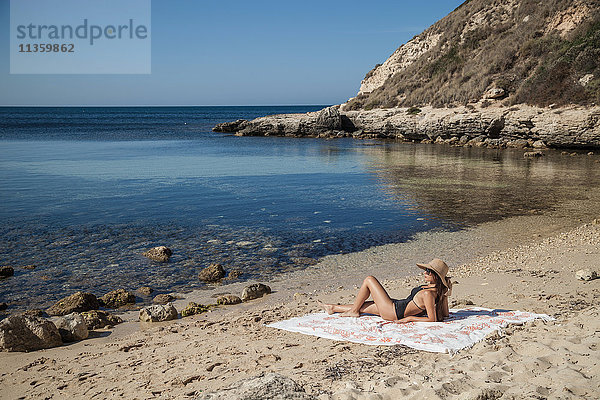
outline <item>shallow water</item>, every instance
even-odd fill
[[[598,216],[600,179],[596,155],[571,157],[554,152],[539,160],[524,159],[521,150],[493,150],[375,141],[240,137],[209,132],[214,123],[276,112],[302,112],[321,108],[315,107],[224,107],[93,109],[0,109],[0,171],[2,175],[0,215],[4,226],[0,239],[1,264],[15,266],[15,276],[0,282],[0,301],[8,302],[12,310],[48,306],[59,298],[81,289],[100,295],[119,287],[131,290],[148,284],[158,292],[182,291],[205,287],[196,277],[200,269],[215,261],[230,269],[241,269],[243,280],[304,268],[326,254],[356,251],[378,244],[404,241],[417,232],[435,229],[453,229],[510,216],[541,212],[587,219]],[[157,245],[168,245],[175,253],[168,264],[155,263],[141,256],[142,251]],[[19,265],[36,264],[35,270],[19,269]]]

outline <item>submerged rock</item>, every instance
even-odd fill
[[[143,322],[155,322],[166,321],[170,320],[177,319],[178,315],[177,311],[171,303],[166,305],[154,305],[145,307],[140,310],[139,316],[139,320]]]
[[[209,267],[204,268],[198,275],[199,280],[210,283],[217,282],[225,277],[225,271],[221,264],[210,264]]]
[[[175,297],[169,294],[159,294],[153,298],[153,303],[156,304],[163,304],[163,305],[171,302],[176,299],[175,298]]]
[[[246,301],[262,297],[266,294],[272,293],[270,287],[261,283],[256,283],[258,284],[253,284],[246,287],[243,291],[241,297],[242,301]]]
[[[533,151],[529,152],[526,152],[522,155],[526,158],[535,158],[544,156],[544,153],[540,151]]]
[[[135,304],[136,300],[134,294],[123,289],[118,289],[108,293],[101,297],[101,302],[105,307],[110,308],[118,308],[125,305],[130,304]]]
[[[51,321],[39,317],[20,314],[20,315],[9,316],[0,322],[0,348],[9,351],[33,351],[41,349],[50,348],[62,345],[61,337],[57,328]]]
[[[77,292],[72,295],[64,298],[59,301],[47,310],[49,315],[58,315],[56,316],[66,315],[75,312],[80,312],[98,309],[99,307],[99,302],[94,294],[83,292]]]
[[[151,249],[146,252],[142,253],[142,255],[152,260],[159,262],[168,262],[172,254],[172,252],[168,247],[164,246],[159,246]]]
[[[238,269],[234,269],[230,271],[225,279],[228,280],[234,280],[242,276],[243,272],[242,270]]]
[[[145,286],[137,289],[137,292],[142,295],[145,296],[149,296],[151,293],[152,295],[153,290],[151,287]]]
[[[72,342],[86,339],[89,334],[86,322],[83,316],[78,313],[72,313],[59,318],[55,323],[61,337],[64,342]]]
[[[123,320],[119,317],[111,314],[105,311],[99,310],[94,310],[86,312],[81,313],[81,314],[85,321],[88,330],[103,328],[107,326],[113,326],[123,322]]]
[[[229,295],[223,295],[218,297],[216,301],[217,305],[232,305],[242,303],[242,299],[239,297],[235,295],[227,294]]]
[[[0,305],[0,311],[3,311],[7,309],[8,308],[8,304],[4,302],[1,302]]]
[[[190,302],[185,309],[184,308],[181,312],[182,317],[185,317],[197,314],[203,313],[208,311],[209,309],[207,306],[193,302]]]
[[[291,379],[276,373],[264,373],[256,377],[239,381],[224,390],[204,394],[198,397],[197,400],[254,400],[258,399],[283,400],[316,400],[316,397],[307,394],[301,386]]]
[[[0,279],[9,277],[14,275],[14,271],[13,267],[9,266],[0,266]]]

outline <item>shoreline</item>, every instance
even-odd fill
[[[332,138],[350,137],[362,139],[394,139],[402,141],[428,143],[443,143],[457,146],[499,148],[519,148],[595,149],[600,148],[600,107],[567,106],[543,108],[520,104],[509,107],[494,104],[489,107],[477,103],[451,108],[416,107],[344,111],[343,104],[327,107],[319,111],[302,114],[283,114],[260,117],[253,120],[239,120],[217,124],[212,130],[216,132],[233,133],[238,136],[278,136]]]
[[[378,246],[360,252],[324,257],[316,266],[277,277],[267,282],[275,292],[260,299],[234,306],[219,307],[211,312],[164,323],[144,324],[137,322],[137,311],[125,314],[125,322],[110,331],[100,330],[93,338],[56,348],[29,353],[0,353],[3,360],[0,370],[1,396],[30,398],[51,394],[77,397],[110,396],[171,398],[196,396],[204,392],[222,389],[244,378],[250,378],[262,372],[275,371],[293,379],[318,398],[330,399],[332,394],[352,394],[353,398],[365,398],[374,393],[441,397],[441,390],[449,397],[481,390],[473,380],[486,371],[454,375],[447,367],[483,365],[492,370],[499,361],[514,370],[519,364],[504,359],[517,346],[540,346],[535,340],[549,341],[542,333],[568,328],[571,335],[579,324],[597,326],[598,305],[593,296],[600,293],[598,280],[587,282],[576,281],[574,275],[577,266],[597,256],[600,243],[600,227],[565,218],[537,215],[505,219],[454,232],[426,232],[405,243]],[[428,260],[434,256],[448,260],[456,285],[451,304],[473,301],[476,306],[509,307],[556,315],[557,321],[550,323],[535,322],[522,327],[511,327],[497,341],[488,339],[454,357],[418,352],[404,348],[395,350],[315,338],[266,328],[263,324],[319,310],[315,301],[347,302],[351,300],[360,281],[368,274],[376,275],[393,296],[402,296],[419,280],[414,263]],[[217,293],[235,293],[250,281],[195,292],[174,303],[179,311],[190,301],[204,302]],[[595,358],[561,350],[545,362],[554,365],[556,358],[574,360],[584,365]],[[439,382],[420,381],[418,390],[406,382],[405,373],[417,380],[432,374],[445,377]],[[517,382],[506,385],[495,370],[491,383],[481,386],[517,388]],[[452,390],[440,386],[457,377],[467,381]],[[586,336],[579,336],[579,344],[560,343],[562,347],[581,346]],[[358,371],[365,368],[367,360],[372,371],[365,375]],[[516,374],[505,372],[502,377],[519,380]],[[585,390],[578,386],[569,388],[574,394]],[[585,351],[598,354],[596,346]],[[400,374],[394,382],[388,380],[394,374]],[[599,341],[597,332],[589,340]],[[403,370],[401,365],[417,367]]]

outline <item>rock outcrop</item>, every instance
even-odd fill
[[[140,310],[139,316],[139,320],[143,322],[154,322],[167,321],[177,319],[178,315],[178,312],[172,304],[168,304],[166,305],[154,305],[145,307]]]
[[[55,347],[62,345],[61,335],[56,327],[51,321],[35,316],[20,314],[22,315],[13,315],[6,318],[0,322],[0,348],[9,351],[19,351],[23,352]]]
[[[408,113],[406,108],[382,109],[351,111],[338,111],[342,122],[340,130],[335,130],[319,125],[318,120],[321,112],[302,114],[286,114],[262,117],[247,122],[237,135],[263,135],[329,137],[383,138],[411,141],[434,141],[466,146],[489,147],[534,147],[534,143],[542,141],[547,147],[566,148],[600,148],[600,107],[575,107],[552,109],[520,105],[516,107],[460,107],[445,109],[427,107],[421,108],[419,113]]]
[[[134,294],[123,289],[117,289],[106,294],[100,298],[101,304],[108,308],[118,308],[124,306],[128,304],[135,304],[136,299]]]
[[[88,337],[89,333],[86,321],[82,315],[78,313],[72,313],[58,318],[54,323],[58,330],[63,342],[72,342],[86,339]]]
[[[316,400],[316,397],[307,394],[301,386],[291,379],[276,373],[266,373],[253,378],[242,380],[237,382],[228,388],[217,392],[203,394],[196,399],[199,400],[255,400],[259,399],[264,400]]]
[[[72,295],[64,298],[60,300],[48,309],[47,314],[59,316],[70,314],[74,312],[82,312],[91,310],[95,310],[99,308],[99,302],[94,294],[83,292],[77,292]]]

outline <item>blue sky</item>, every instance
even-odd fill
[[[0,105],[264,105],[287,104],[337,104],[356,94],[362,78],[375,64],[383,62],[397,47],[425,29],[461,4],[462,0],[431,0],[426,2],[400,1],[377,1],[368,3],[361,1],[305,1],[159,0],[152,0],[152,74],[145,75],[9,75],[9,0],[0,0],[0,26],[4,27],[0,36],[0,50],[5,56],[0,59]]]

